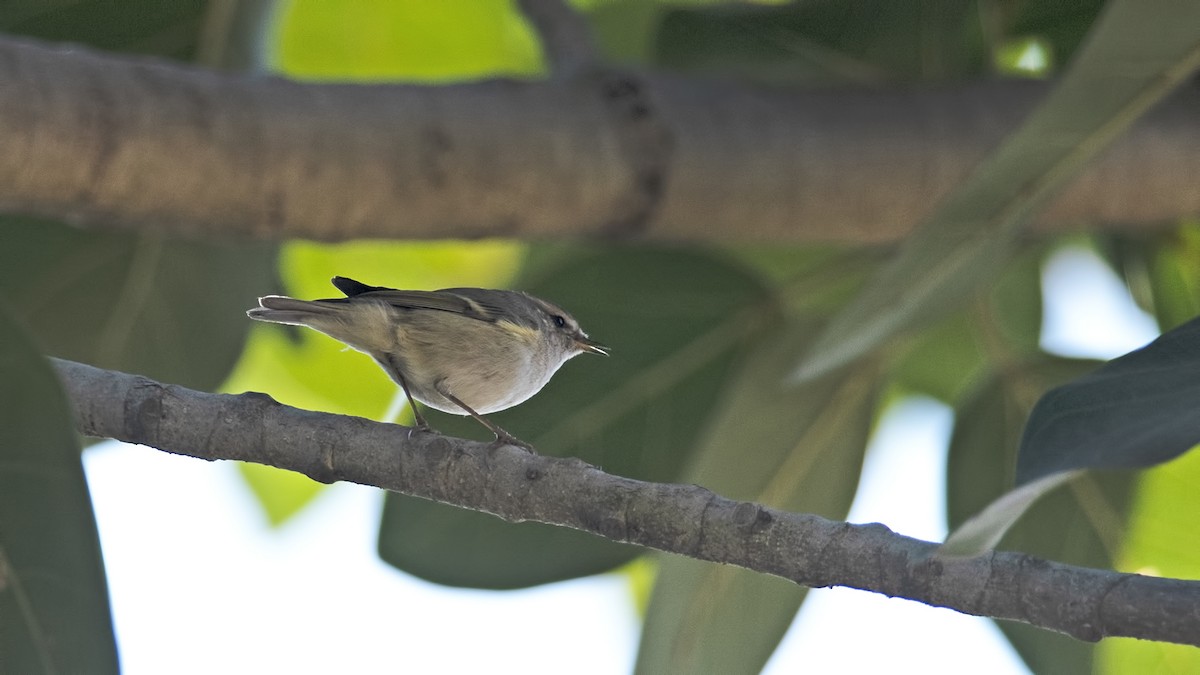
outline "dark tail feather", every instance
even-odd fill
[[[336,276],[332,278],[331,283],[340,291],[350,298],[367,292],[383,290],[392,290],[385,287],[370,286],[346,277]]]

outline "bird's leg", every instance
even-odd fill
[[[436,386],[437,390],[445,397],[463,410],[495,434],[497,444],[506,444],[520,447],[532,452],[534,450],[533,446],[515,437],[474,410],[452,394],[439,382]]]
[[[401,387],[406,396],[413,414],[416,427],[422,431],[430,433],[436,433],[424,418],[419,409],[399,368],[393,363],[389,356],[387,369],[394,379]]]
[[[420,430],[432,433],[436,433],[423,416],[411,394],[406,383],[402,378],[398,378],[402,388],[409,402],[414,418],[415,424]]]

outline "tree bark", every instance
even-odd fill
[[[1017,553],[995,552],[969,560],[936,557],[937,544],[898,535],[881,524],[855,525],[726,499],[698,486],[649,483],[610,475],[577,459],[547,457],[514,447],[479,443],[356,418],[299,410],[282,405],[261,394],[222,395],[203,393],[134,376],[55,359],[55,365],[73,405],[81,434],[113,438],[207,460],[226,459],[255,462],[300,472],[322,482],[351,481],[490,513],[512,522],[533,521],[575,528],[614,540],[771,574],[813,587],[841,585],[914,600],[975,615],[1020,621],[1092,641],[1109,636],[1124,636],[1200,645],[1200,582],[1150,577],[1064,565]]]
[[[227,75],[171,63],[3,38],[0,47],[0,210],[63,219],[82,225],[137,228],[187,235],[343,240],[352,238],[585,237],[699,241],[872,243],[898,240],[907,234],[1035,105],[1051,84],[1032,82],[985,82],[939,89],[778,90],[650,73],[583,68],[572,76],[543,81],[494,80],[442,86],[305,84],[277,78]],[[1100,223],[1140,228],[1200,213],[1200,128],[1200,94],[1189,87],[1152,112],[1075,182],[1040,218],[1042,225],[1060,229]]]

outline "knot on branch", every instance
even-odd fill
[[[609,234],[619,237],[629,237],[646,232],[660,207],[667,185],[673,156],[674,136],[644,83],[631,73],[601,69],[582,79],[586,82],[593,79],[598,90],[618,145],[631,175],[629,187],[614,209],[614,215],[607,228]]]

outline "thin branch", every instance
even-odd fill
[[[600,236],[658,240],[861,243],[900,240],[1019,122],[1051,85],[1027,82],[989,82],[944,89],[788,91],[643,73],[629,75],[592,71],[573,78],[534,82],[494,80],[448,86],[302,84],[276,78],[229,75],[163,62],[0,38],[0,211],[36,214],[77,223],[226,238],[232,235],[309,239],[505,237],[535,238]],[[1121,227],[1148,226],[1200,213],[1200,125],[1195,124],[1200,92],[1188,87],[1134,128],[1050,207],[1043,219],[1061,228],[1084,223],[1119,223]]]
[[[1003,551],[965,561],[931,557],[936,544],[899,535],[880,524],[856,525],[729,500],[698,486],[649,483],[610,475],[581,461],[542,456],[520,449],[416,432],[406,427],[289,408],[262,394],[222,395],[204,393],[68,361],[54,360],[75,409],[80,433],[149,445],[168,452],[201,458],[251,461],[300,472],[322,482],[351,481],[490,513],[512,522],[535,521],[579,529],[614,540],[775,575],[809,586],[846,586],[914,600],[975,615],[1020,621],[1093,641],[1108,636],[1125,636],[1200,645],[1200,582],[1159,578],[1076,567]]]
[[[547,62],[556,77],[568,77],[599,65],[600,61],[597,47],[586,19],[563,0],[518,0],[517,4],[538,35]]]

